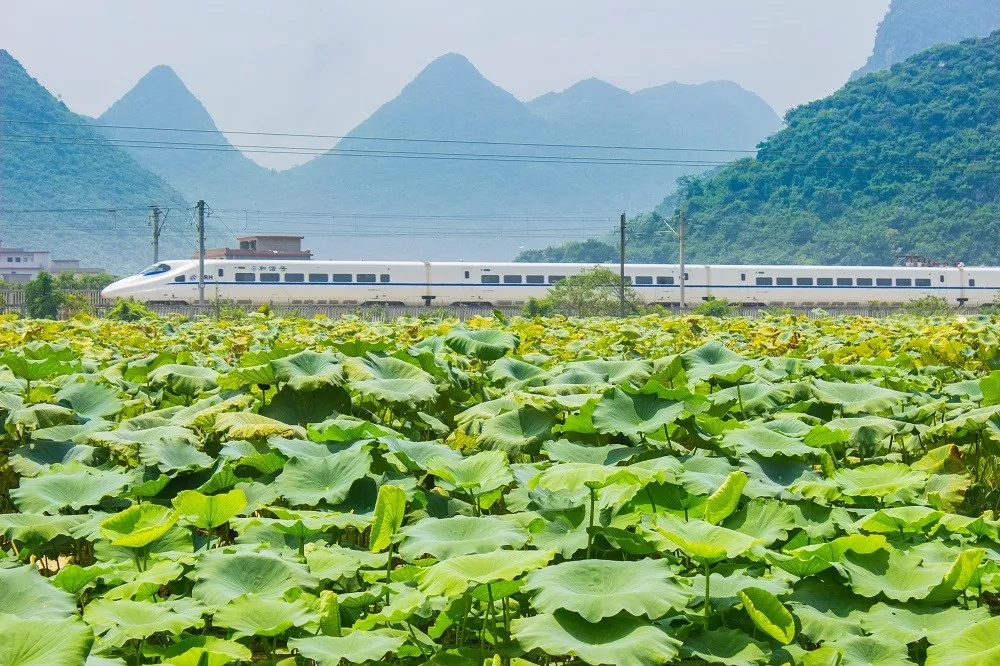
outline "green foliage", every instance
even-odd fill
[[[106,318],[114,321],[129,322],[134,322],[146,319],[158,319],[158,316],[149,307],[142,303],[136,301],[132,298],[124,299],[118,298],[113,307],[106,313]]]
[[[555,307],[551,300],[547,298],[538,299],[534,297],[530,297],[526,304],[522,308],[521,316],[530,317],[543,317],[552,315]]]
[[[54,281],[51,275],[45,271],[41,271],[38,276],[25,285],[24,294],[27,316],[34,318],[57,319],[60,307],[63,303],[64,296],[55,289]]]
[[[736,306],[725,299],[720,299],[712,298],[697,305],[691,309],[691,313],[695,314],[721,318],[725,318],[733,316],[736,310]]]
[[[552,311],[586,317],[591,316],[609,316],[619,312],[621,279],[619,274],[605,267],[595,267],[565,278],[549,289],[543,308],[551,308]],[[638,312],[642,306],[642,301],[631,286],[626,285],[625,291],[626,305],[626,313],[631,314]]]
[[[954,309],[950,306],[945,298],[928,295],[924,297],[910,301],[902,305],[899,309],[899,314],[929,317],[930,316],[946,316],[954,313]]]

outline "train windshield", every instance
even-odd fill
[[[171,265],[164,263],[157,263],[145,269],[138,274],[142,276],[150,276],[165,273],[171,270]]]

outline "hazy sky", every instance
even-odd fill
[[[355,0],[210,0],[0,0],[0,48],[6,48],[44,85],[76,112],[98,116],[154,65],[170,64],[205,105],[222,130],[344,134],[391,98],[429,62],[447,51],[462,53],[490,80],[524,100],[595,76],[632,91],[674,80],[690,84],[727,78],[760,95],[779,112],[837,90],[870,54],[877,25],[886,12],[890,0]],[[297,158],[279,155],[260,158],[269,166],[287,167]]]

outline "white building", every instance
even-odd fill
[[[0,275],[6,282],[15,283],[25,283],[33,279],[42,271],[51,272],[53,267],[50,251],[27,250],[20,248],[9,248],[0,246]]]

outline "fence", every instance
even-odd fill
[[[433,316],[450,317],[464,320],[479,316],[491,316],[495,309],[507,316],[519,315],[522,309],[518,306],[503,306],[495,308],[491,306],[401,306],[389,305],[359,306],[303,304],[276,304],[270,306],[273,313],[279,316],[300,316],[309,318],[322,315],[335,319],[347,316],[356,316],[369,321],[378,322],[390,321],[403,316]],[[784,307],[778,308],[744,307],[733,309],[733,316],[755,319],[777,312],[804,315],[811,318],[826,316],[856,316],[878,318],[899,314],[899,307],[888,305],[832,305],[820,309],[813,307]],[[210,302],[203,305],[150,305],[150,309],[160,315],[175,314],[190,317],[206,316],[215,317],[232,313],[234,308],[250,312],[256,307],[217,302]],[[95,315],[104,316],[114,305],[116,300],[102,298],[98,290],[72,290],[63,293],[75,296],[75,301],[87,303]],[[26,308],[23,289],[3,289],[0,314],[15,313],[25,316]],[[978,315],[987,309],[968,307],[954,310],[955,314]],[[679,308],[666,308],[663,312],[673,315],[684,314]]]

